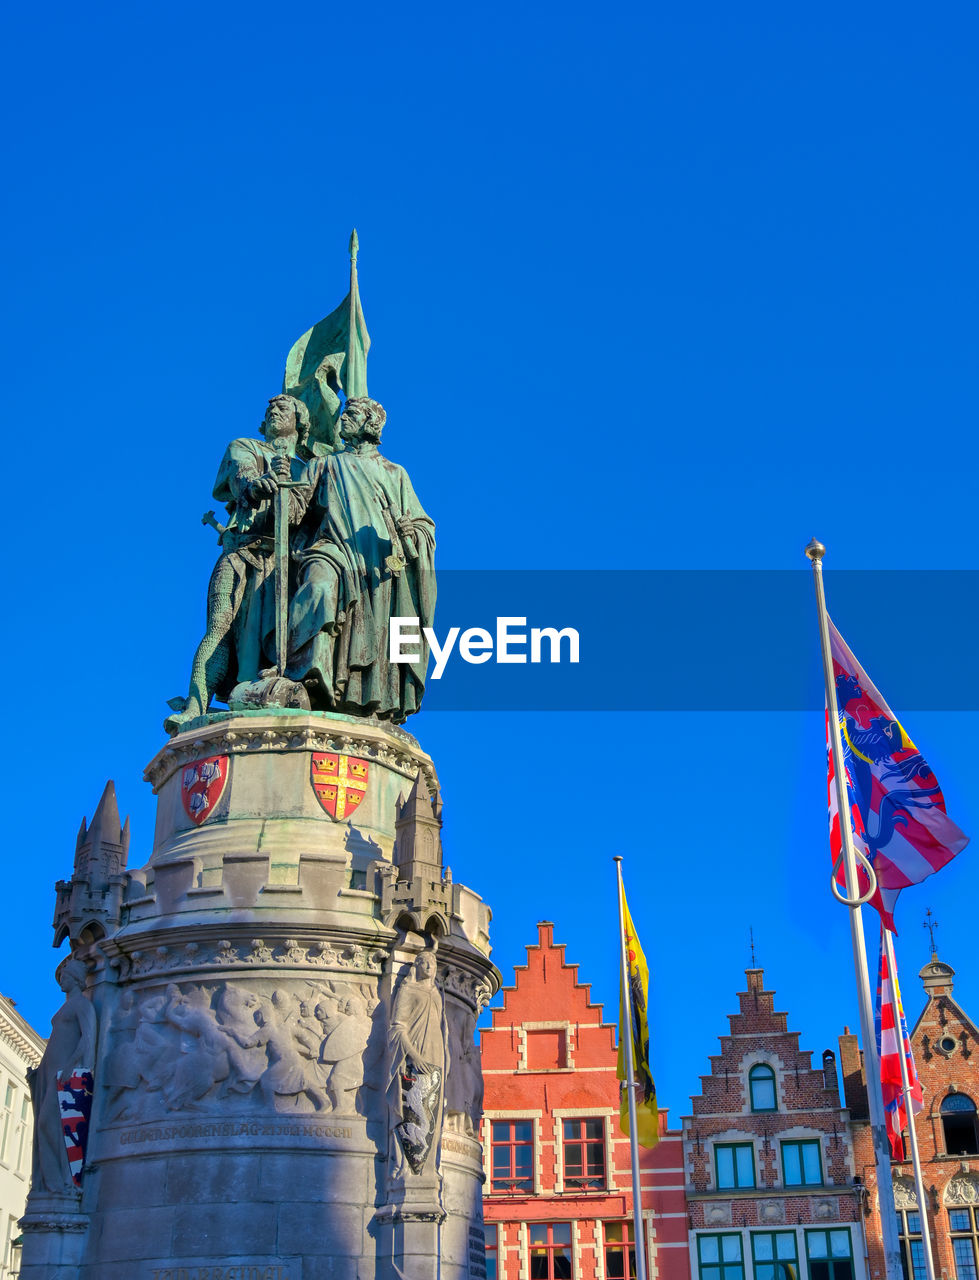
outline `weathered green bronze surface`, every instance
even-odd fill
[[[311,419],[310,438],[315,453],[322,444],[331,449],[339,446],[339,419],[342,406],[340,391],[348,398],[367,396],[366,363],[370,342],[360,300],[356,265],[359,243],[355,229],[350,238],[350,287],[348,295],[334,311],[301,336],[292,347],[287,358],[282,390],[302,400],[309,408]]]
[[[212,492],[229,513],[224,525],[210,511],[203,520],[218,529],[222,551],[209,582],[206,631],[194,659],[188,696],[172,700],[166,727],[173,734],[207,712],[213,697],[238,708],[281,707],[335,711],[400,723],[421,705],[429,650],[424,642],[412,663],[389,662],[389,624],[392,616],[417,617],[421,628],[432,625],[435,605],[434,524],[419,503],[406,472],[377,450],[387,415],[380,404],[366,396],[366,359],[369,342],[360,302],[356,271],[357,233],[351,236],[351,289],[341,306],[300,338],[288,355],[283,393],[270,400],[258,439],[238,438],[228,446]]]

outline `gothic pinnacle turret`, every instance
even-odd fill
[[[77,836],[73,874],[70,881],[58,881],[56,888],[56,905],[53,926],[55,931],[54,946],[58,948],[67,936],[73,948],[95,941],[116,929],[120,921],[130,835],[129,818],[122,826],[113,780],[108,780],[90,825],[83,819]]]
[[[451,876],[442,866],[441,825],[441,802],[437,791],[433,794],[423,771],[419,769],[407,800],[402,799],[397,803],[395,829],[396,833],[393,860],[398,873],[393,900],[400,910],[411,914],[415,927],[427,930],[431,915],[435,914],[438,924],[437,932],[447,931],[452,897]]]

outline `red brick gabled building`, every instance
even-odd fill
[[[936,1276],[946,1280],[975,1280],[979,1271],[979,1128],[976,1109],[979,1104],[979,1028],[953,998],[954,970],[934,954],[919,974],[927,1001],[911,1032],[912,1051],[923,1090],[924,1108],[914,1119],[927,1201],[926,1209]],[[869,1267],[873,1280],[884,1277],[877,1185],[861,1056],[855,1036],[845,1034],[839,1041],[847,1102],[852,1114],[856,1165],[868,1189],[865,1206]],[[905,1277],[924,1280],[925,1266],[922,1245],[922,1224],[910,1159],[892,1162],[892,1175]],[[906,990],[903,995],[906,1017],[914,1006],[913,996]]]
[[[516,967],[515,984],[502,990],[503,1006],[492,1011],[492,1026],[481,1035],[484,1099],[483,1144],[486,1178],[484,1201],[488,1276],[508,1280],[614,1280],[634,1274],[628,1256],[632,1239],[632,1199],[629,1142],[619,1131],[619,1089],[614,1025],[603,1021],[603,1007],[591,1001],[589,986],[578,981],[577,966],[565,962],[564,947],[553,943],[553,924],[539,923],[539,941],[527,948],[527,965]],[[688,1280],[687,1229],[680,1133],[666,1128],[666,1112],[660,1111],[661,1140],[655,1149],[641,1152],[642,1196],[650,1280]]]
[[[739,1012],[731,1016],[729,1033],[720,1037],[720,1052],[710,1057],[711,1073],[702,1077],[702,1092],[692,1099],[692,1114],[683,1118],[683,1137],[691,1227],[691,1269],[698,1280],[787,1280],[801,1275],[813,1280],[860,1280],[865,1274],[859,1191],[855,1184],[847,1114],[840,1103],[835,1056],[827,1050],[819,1070],[812,1067],[811,1053],[799,1049],[799,1034],[788,1030],[786,1014],[774,1009],[774,992],[765,989],[762,969],[746,970],[747,989],[739,993]]]

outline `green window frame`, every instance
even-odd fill
[[[812,1186],[823,1185],[821,1142],[817,1139],[782,1141],[781,1148],[783,1183],[784,1187],[797,1186]]]
[[[714,1148],[715,1182],[716,1189],[753,1189],[756,1185],[754,1147],[752,1143],[716,1143]]]
[[[744,1280],[744,1268],[742,1238],[739,1233],[719,1233],[717,1234],[698,1234],[697,1239],[697,1248],[699,1280]]]
[[[798,1255],[796,1233],[792,1231],[780,1231],[776,1232],[751,1232],[751,1245],[754,1280],[799,1280]]]
[[[748,1077],[750,1109],[753,1113],[778,1111],[776,1075],[772,1067],[764,1063],[757,1063],[749,1069]]]
[[[819,1230],[806,1230],[805,1235],[809,1280],[854,1280],[854,1274],[851,1232],[846,1228],[830,1228]]]

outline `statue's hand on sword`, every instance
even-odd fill
[[[262,475],[249,481],[245,490],[246,495],[251,505],[256,506],[266,499],[274,496],[278,490],[278,483],[275,475],[267,472]]]

